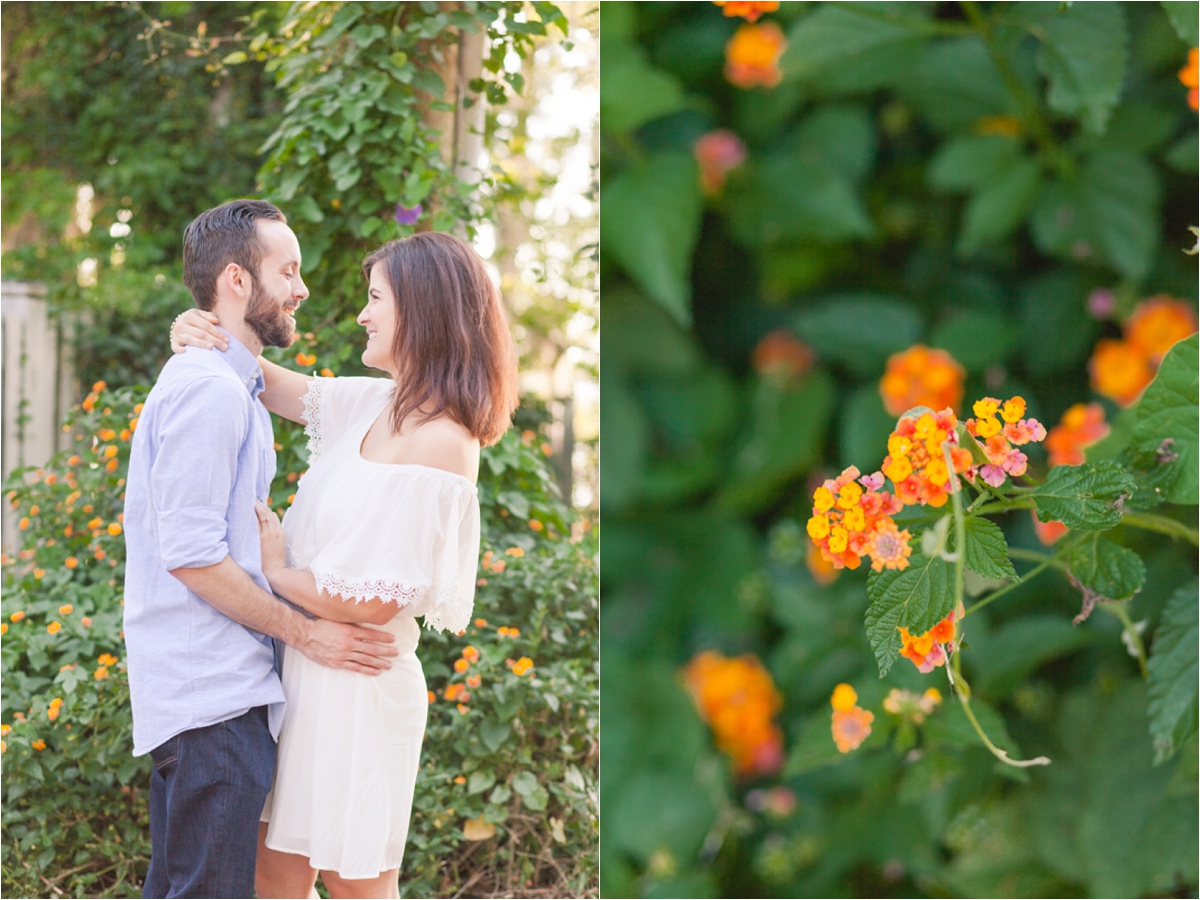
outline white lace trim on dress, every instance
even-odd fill
[[[309,466],[316,462],[322,452],[323,411],[325,406],[325,395],[327,386],[332,383],[332,379],[313,377],[310,381],[306,391],[302,398],[305,432],[308,438],[307,447],[309,454]]]
[[[473,598],[461,599],[457,584],[439,585],[393,581],[384,579],[364,579],[333,572],[313,572],[318,590],[323,590],[332,595],[338,595],[344,600],[359,602],[377,597],[387,602],[395,602],[401,607],[412,606],[428,598],[432,601],[419,614],[423,614],[426,627],[457,632],[465,629],[469,625],[473,607]]]

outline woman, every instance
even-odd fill
[[[383,675],[371,676],[319,666],[286,647],[282,678],[288,707],[279,741],[275,781],[261,817],[256,879],[258,897],[312,897],[318,870],[332,897],[398,897],[398,874],[408,827],[427,709],[427,691],[416,649],[420,614],[431,627],[461,631],[470,621],[479,545],[479,512],[475,488],[480,446],[495,442],[507,428],[516,405],[516,356],[498,294],[480,260],[463,241],[445,234],[423,233],[385,245],[367,257],[362,269],[370,285],[367,304],[356,320],[368,332],[363,364],[387,372],[390,378],[311,378],[262,360],[266,388],[260,396],[269,410],[306,426],[311,462],[282,523],[261,503],[258,508],[264,573],[276,593],[317,616],[378,627],[394,633],[401,655]],[[175,323],[172,346],[222,347],[226,340],[210,314],[191,309]]]

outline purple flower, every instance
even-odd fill
[[[884,477],[881,472],[877,472],[871,475],[863,476],[858,480],[866,489],[874,491],[880,490],[884,483]]]
[[[404,226],[416,225],[424,211],[420,203],[410,209],[397,202],[394,217],[398,224]]]
[[[993,464],[986,464],[980,468],[980,475],[985,483],[993,487],[1000,487],[1004,482],[1006,478],[1006,474],[1002,468]]]
[[[1115,297],[1112,291],[1107,289],[1096,289],[1087,297],[1087,306],[1090,313],[1096,319],[1104,320],[1111,317],[1115,308]]]

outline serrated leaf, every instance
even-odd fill
[[[690,279],[692,253],[698,236],[702,209],[697,166],[692,156],[678,153],[662,153],[617,174],[606,183],[602,215],[602,240],[606,252],[639,283],[649,297],[661,305],[686,327],[691,323],[691,302]]]
[[[798,21],[788,34],[788,48],[781,63],[783,70],[791,76],[806,78],[833,66],[852,68],[859,57],[891,44],[911,43],[921,33],[901,24],[897,24],[858,14],[853,11],[823,4],[811,14]],[[928,16],[920,5],[903,3],[865,3],[872,12],[904,16],[906,21],[921,22]]]
[[[1009,558],[1008,547],[1003,531],[994,523],[982,517],[970,517],[964,522],[966,531],[965,546],[966,550],[965,561],[967,567],[985,578],[1004,579],[1015,581],[1020,580]]]
[[[1188,47],[1197,47],[1200,33],[1200,3],[1194,2],[1168,2],[1164,0],[1161,4],[1167,17],[1178,35]]]
[[[1044,483],[1030,493],[1036,504],[1038,518],[1044,521],[1059,520],[1072,529],[1084,531],[1104,531],[1116,526],[1121,520],[1122,514],[1118,501],[1133,494],[1135,487],[1132,475],[1122,466],[1114,461],[1108,460],[1076,466],[1057,466],[1051,469]]]
[[[1052,109],[1079,117],[1086,131],[1102,134],[1121,93],[1129,51],[1129,42],[1124,13],[1120,4],[1104,2],[1066,4],[1046,2],[1018,4],[1014,18],[1029,25],[1042,42],[1038,65],[1049,81],[1047,101]]]
[[[1068,567],[1077,581],[1100,597],[1118,601],[1132,597],[1144,584],[1146,572],[1144,564],[1138,554],[1103,537],[1098,533],[1090,533],[1083,541],[1072,548],[1067,559]]]
[[[929,558],[915,553],[909,560],[910,566],[903,570],[886,569],[870,576],[868,582],[868,595],[872,601],[865,618],[868,636],[877,659],[881,677],[885,676],[899,656],[901,642],[898,628],[903,627],[914,635],[928,632],[952,610],[954,600],[949,567],[940,557]]]
[[[1148,663],[1149,675],[1148,681],[1150,729],[1156,752],[1156,762],[1161,762],[1170,756],[1197,732],[1198,703],[1198,645],[1200,630],[1198,623],[1198,583],[1194,581],[1177,590],[1169,600],[1155,634]]]
[[[1166,499],[1174,503],[1195,505],[1198,499],[1198,403],[1200,396],[1198,385],[1198,335],[1193,335],[1171,348],[1164,359],[1153,382],[1146,390],[1138,404],[1138,412],[1131,445],[1135,450],[1146,452],[1157,450],[1167,438],[1171,440],[1170,451],[1178,455],[1179,476],[1166,492]]]

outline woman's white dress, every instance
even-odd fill
[[[379,596],[402,605],[400,613],[381,629],[394,633],[401,655],[384,675],[368,676],[321,666],[287,646],[283,656],[283,684],[287,705],[279,741],[275,781],[263,811],[269,848],[307,857],[315,868],[333,871],[348,879],[371,878],[402,863],[428,706],[423,670],[414,652],[420,635],[415,615],[423,615],[427,626],[461,632],[470,623],[479,546],[479,508],[474,484],[463,476],[427,466],[374,463],[361,458],[360,445],[371,425],[391,399],[392,381],[373,378],[314,378],[304,401],[311,464],[283,521],[291,567],[312,571],[318,587],[351,601]]]

